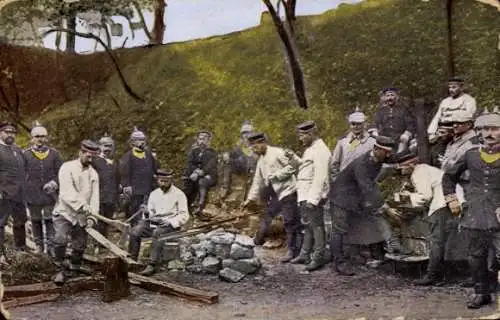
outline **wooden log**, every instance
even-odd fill
[[[103,269],[104,280],[103,301],[106,302],[112,302],[127,297],[131,294],[130,291],[130,286],[128,276],[128,264],[121,259],[117,257],[111,257],[105,259]]]
[[[58,286],[52,282],[48,282],[25,285],[9,286],[4,288],[5,299],[10,299],[47,294],[74,293],[89,290],[99,290],[103,288],[103,283],[101,278],[91,277],[70,278],[62,287]]]
[[[145,289],[153,291],[158,293],[172,295],[184,298],[189,300],[203,302],[203,303],[212,304],[219,302],[219,297],[217,293],[208,291],[201,290],[184,286],[163,281],[156,280],[148,277],[142,276],[138,274],[133,273],[129,273],[129,280],[131,284],[139,287]]]
[[[88,234],[100,244],[119,257],[124,260],[129,264],[137,264],[137,261],[134,260],[130,258],[128,252],[122,249],[110,241],[99,232],[91,227],[84,228]]]
[[[30,297],[15,298],[11,300],[5,302],[5,307],[12,309],[13,308],[29,305],[47,302],[51,302],[56,300],[62,295],[60,294],[40,294],[42,295],[28,296]]]

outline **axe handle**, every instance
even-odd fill
[[[129,224],[116,220],[115,220],[108,218],[105,217],[99,214],[91,214],[91,216],[96,218],[96,219],[106,223],[111,226],[113,226],[121,231],[124,231],[128,229],[129,225]]]

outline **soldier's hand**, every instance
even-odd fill
[[[459,201],[456,195],[447,195],[445,198],[445,200],[451,212],[454,216],[459,216],[461,212],[461,206]]]
[[[196,172],[194,172],[190,175],[189,179],[190,177],[190,180],[195,181],[198,179],[198,176]]]
[[[123,194],[129,197],[132,195],[133,190],[131,186],[127,186],[123,188]]]

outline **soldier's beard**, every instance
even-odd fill
[[[160,186],[160,188],[164,193],[168,191],[171,187],[171,185],[165,186],[167,185],[162,185],[164,186]]]
[[[10,145],[12,145],[14,143],[15,139],[12,137],[8,137],[4,139],[5,144]]]

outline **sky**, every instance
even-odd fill
[[[164,43],[184,41],[225,34],[253,27],[260,23],[261,13],[266,9],[261,0],[168,0],[164,20],[166,27],[166,31],[164,35]],[[363,0],[297,0],[297,15],[311,15],[320,14],[328,10],[336,8],[341,3],[355,3]],[[117,16],[113,17],[114,23],[123,23],[123,36],[112,38],[112,48],[121,47],[124,41],[128,37],[125,47],[132,47],[147,44],[148,41],[143,30],[136,30],[132,40],[132,33],[124,18]],[[94,51],[95,41],[90,39],[77,38],[76,47],[76,53],[90,53]],[[55,49],[55,32],[44,38],[44,46],[51,49]],[[151,30],[154,22],[152,12],[143,11],[149,30]],[[88,32],[85,26],[78,26],[76,31]],[[138,22],[137,12],[131,22]],[[103,47],[98,47],[97,51],[101,51]],[[64,39],[62,45],[64,49],[65,44]]]

